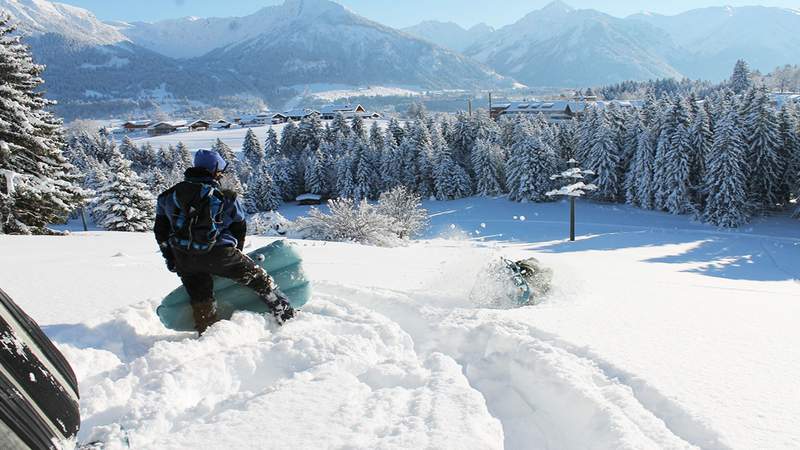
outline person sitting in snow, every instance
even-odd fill
[[[156,219],[154,229],[156,239],[170,271],[178,274],[190,297],[196,329],[201,336],[207,328],[218,321],[213,292],[213,276],[228,278],[255,291],[269,307],[280,325],[294,316],[294,310],[276,287],[272,279],[265,270],[243,253],[246,231],[246,223],[243,207],[235,192],[221,190],[219,182],[228,164],[216,151],[199,150],[194,157],[194,166],[186,171],[185,180],[162,193],[158,198]]]

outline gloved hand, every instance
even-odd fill
[[[273,310],[273,314],[278,324],[282,326],[286,322],[291,319],[295,317],[295,310],[289,303],[285,301],[281,301]]]
[[[174,255],[171,247],[166,243],[161,243],[159,246],[163,257],[164,257],[167,269],[173,273],[178,273],[176,268]]]
[[[172,272],[173,273],[177,273],[177,271],[174,259],[166,259],[165,261],[168,271]]]
[[[295,317],[295,311],[286,298],[279,290],[275,290],[270,294],[271,300],[266,302],[267,303],[278,324],[282,326],[287,321]]]

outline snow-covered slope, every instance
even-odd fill
[[[69,5],[42,0],[0,0],[0,9],[5,10],[20,24],[20,29],[29,35],[40,35],[48,33],[58,34],[74,41],[95,45],[108,45],[126,41],[128,39],[114,27],[99,21],[90,11]]]
[[[680,73],[668,61],[677,51],[666,33],[652,26],[642,23],[620,19],[592,10],[576,10],[557,0],[540,10],[532,12],[516,23],[499,29],[488,38],[470,47],[465,53],[503,73],[514,77],[524,84],[542,86],[581,86],[630,80],[639,80],[666,77],[681,77]]]
[[[464,51],[479,41],[485,39],[494,32],[493,28],[483,23],[474,26],[468,29],[466,29],[455,23],[451,22],[429,21],[424,21],[414,26],[405,28],[402,31],[417,37],[434,43],[445,48],[460,52]]]
[[[800,12],[794,9],[758,6],[736,7],[727,6],[692,10],[675,16],[667,16],[649,13],[631,16],[629,20],[647,23],[667,31],[675,42],[691,55],[688,60],[678,64],[688,76],[716,79],[728,77],[737,59],[745,59],[753,68],[768,72],[781,65],[796,63],[800,58],[800,37],[797,32],[800,27]]]
[[[100,232],[78,233],[65,237],[0,236],[0,285],[43,326],[75,368],[81,384],[82,441],[105,440],[109,449],[138,448],[246,448],[683,449],[795,449],[800,447],[800,392],[795,388],[800,374],[797,252],[800,247],[800,227],[788,217],[761,218],[739,231],[722,231],[673,215],[581,201],[578,207],[578,242],[566,243],[568,204],[516,204],[501,198],[425,203],[433,215],[429,237],[462,235],[462,240],[433,239],[389,250],[344,243],[298,242],[315,289],[314,299],[295,321],[280,329],[263,317],[245,313],[213,327],[203,339],[163,329],[154,312],[155,306],[179,281],[166,270],[150,235]],[[520,258],[535,256],[554,271],[554,290],[543,304],[517,309],[485,309],[470,295],[478,273],[498,257]],[[251,249],[270,243],[271,238],[248,238]],[[305,210],[289,206],[282,211],[288,218]]]

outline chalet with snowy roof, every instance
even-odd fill
[[[290,120],[295,121],[299,121],[303,119],[311,116],[315,114],[317,115],[321,114],[318,111],[310,109],[295,109],[284,112],[283,115]]]
[[[571,120],[584,114],[588,108],[596,108],[603,109],[607,108],[613,104],[615,107],[624,108],[640,107],[642,102],[636,101],[609,101],[565,100],[558,100],[554,101],[532,101],[514,102],[498,105],[492,108],[492,117],[524,115],[541,115],[550,122],[559,122]]]
[[[231,128],[232,124],[232,123],[222,119],[216,121],[212,124],[212,128],[217,129],[227,129]]]
[[[177,132],[182,131],[189,131],[189,125],[187,121],[161,121],[163,122],[158,122],[150,126],[147,130],[150,136],[159,136]]]
[[[244,115],[233,120],[241,126],[261,126],[265,125],[285,123],[288,119],[286,115],[282,113],[265,111],[254,115]]]
[[[135,121],[128,121],[122,124],[122,128],[128,133],[140,131],[144,131],[154,123],[150,120],[137,120]]]
[[[188,127],[190,131],[206,131],[210,129],[211,127],[211,121],[203,120],[194,120],[196,121],[189,123]]]
[[[339,113],[346,119],[352,119],[357,116],[359,116],[364,119],[379,119],[381,115],[374,112],[368,112],[362,105],[358,104],[354,105],[350,104],[332,104],[323,106],[320,110],[320,115],[323,120],[333,120]]]
[[[300,195],[296,198],[296,202],[300,205],[304,206],[321,205],[324,201],[324,199],[321,195],[309,193]]]
[[[770,99],[772,103],[777,109],[781,109],[785,104],[793,104],[797,105],[800,104],[800,94],[796,93],[770,93]]]
[[[567,101],[524,101],[520,102],[512,102],[505,105],[498,105],[499,109],[496,116],[537,115],[542,114],[549,122],[558,122],[570,120],[577,115],[575,102]]]

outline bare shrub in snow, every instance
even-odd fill
[[[379,246],[395,246],[410,238],[418,235],[424,230],[428,223],[427,211],[421,207],[421,200],[418,195],[404,187],[398,187],[381,195],[377,206],[365,201],[357,202],[345,198],[329,201],[330,214],[326,214],[313,207],[308,216],[299,218],[292,226],[292,230],[299,238],[335,241],[347,241]]]
[[[428,212],[420,205],[422,204],[420,196],[405,187],[401,186],[381,194],[377,209],[379,213],[391,219],[393,223],[393,230],[399,238],[406,239],[418,236],[428,225]]]
[[[378,246],[394,246],[399,244],[400,240],[395,231],[394,221],[389,217],[378,212],[377,208],[364,201],[357,204],[352,199],[340,199],[329,201],[330,214],[325,214],[316,208],[312,208],[308,216],[297,219],[294,228],[295,232],[303,238],[333,241],[347,241]]]

